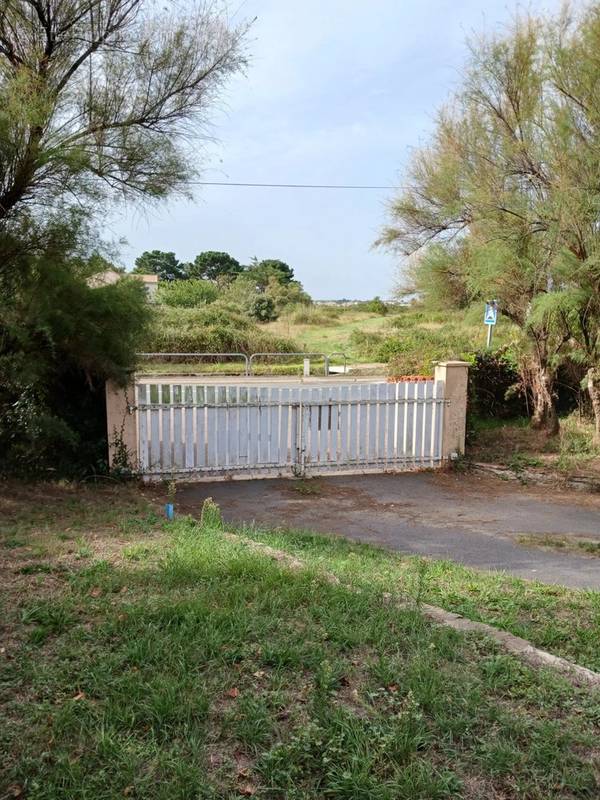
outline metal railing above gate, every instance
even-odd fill
[[[252,369],[255,359],[260,358],[271,358],[276,357],[281,358],[298,356],[304,358],[322,358],[324,361],[324,370],[325,376],[329,376],[329,365],[330,361],[329,357],[324,353],[298,352],[280,353],[282,352],[262,352],[258,353],[253,353],[249,359],[250,373],[248,374],[252,375]]]
[[[212,353],[204,352],[182,353],[174,353],[156,352],[154,353],[136,353],[137,357],[144,358],[207,358],[218,359],[223,358],[238,359],[244,362],[244,375],[250,375],[250,362],[249,358],[246,354],[233,352],[225,353]]]
[[[185,353],[177,352],[141,352],[136,354],[138,358],[149,359],[171,359],[175,358],[182,359],[210,359],[217,360],[226,358],[231,360],[236,359],[243,363],[243,375],[248,376],[253,375],[253,366],[258,358],[288,358],[301,357],[305,359],[322,359],[324,363],[324,375],[329,377],[331,360],[334,356],[343,358],[344,366],[343,374],[347,374],[347,355],[342,352],[336,352],[329,355],[319,352],[264,352],[254,353],[249,356],[243,353],[235,352],[222,353],[200,352]]]

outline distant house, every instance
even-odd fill
[[[143,282],[150,301],[154,301],[158,287],[158,276],[154,274],[126,273],[110,269],[103,272],[93,276],[89,281],[89,285],[93,288],[114,284],[122,278],[127,276],[132,277]]]

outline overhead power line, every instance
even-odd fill
[[[248,182],[214,181],[193,181],[194,185],[237,187],[266,188],[307,189],[329,189],[352,190],[397,190],[403,188],[398,186],[384,185],[360,185],[338,184],[310,184],[288,183],[270,183]]]

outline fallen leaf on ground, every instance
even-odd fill
[[[239,696],[240,692],[238,688],[236,687],[232,687],[226,692],[227,696],[231,697],[232,698],[236,698]]]

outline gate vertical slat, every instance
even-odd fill
[[[319,413],[320,409],[318,404],[319,396],[319,389],[312,389],[310,392],[310,405],[308,406],[309,430],[309,440],[307,448],[308,456],[308,460],[311,465],[318,462],[319,432]]]
[[[239,464],[239,416],[238,393],[238,387],[234,386],[227,386],[227,393],[227,463],[232,466],[237,467]]]
[[[335,385],[332,389],[332,403],[329,410],[330,427],[329,436],[329,449],[328,460],[330,464],[336,464],[341,463],[340,455],[341,451],[341,427],[342,407],[340,403],[341,395],[341,387]]]
[[[342,386],[340,390],[339,420],[340,434],[340,447],[338,457],[338,461],[341,463],[347,462],[348,458],[349,425],[350,419],[350,407],[343,404],[349,399],[349,386]]]
[[[268,399],[268,388],[263,387],[259,389],[259,400],[260,404],[259,415],[259,462],[263,464],[268,462],[268,439],[269,411],[268,406],[263,405]]]
[[[329,404],[330,394],[335,390],[324,387],[319,390],[320,397],[319,418],[320,423],[319,444],[319,463],[326,464],[329,460],[329,438],[331,423],[331,407]]]
[[[216,408],[214,408],[216,393],[214,386],[207,385],[205,390],[206,394],[206,439],[207,467],[214,467],[216,464],[216,450],[217,446],[216,439]]]
[[[259,413],[258,408],[258,389],[255,387],[248,387],[247,392],[248,411],[247,418],[248,444],[248,465],[257,464],[259,460],[259,432],[258,417]]]
[[[172,468],[172,454],[171,417],[171,387],[167,384],[161,384],[160,389],[160,402],[162,406],[161,413],[161,466],[169,470]]]
[[[398,449],[398,429],[401,425],[400,412],[400,403],[398,403],[398,385],[394,383],[387,383],[388,393],[388,399],[391,401],[388,407],[388,439],[387,450],[389,462],[393,465],[397,457]]]
[[[367,463],[377,462],[378,452],[377,454],[378,437],[377,430],[379,409],[380,407],[377,402],[369,402],[368,407],[368,430]],[[378,387],[374,384],[369,385],[367,394],[369,401],[377,400],[378,396]]]
[[[205,467],[207,463],[206,434],[206,390],[204,386],[197,386],[197,399],[198,405],[196,409],[196,463],[199,468]]]
[[[269,443],[268,462],[276,465],[279,461],[279,437],[280,397],[280,391],[279,387],[271,387],[269,401],[271,404],[269,410]]]
[[[278,443],[278,463],[281,465],[286,465],[290,463],[288,454],[289,444],[290,397],[290,392],[289,388],[285,387],[280,390],[280,403],[281,401],[280,413]]]
[[[416,404],[415,427],[415,462],[419,462],[423,457],[423,443],[425,407],[423,401]],[[425,384],[422,380],[416,383],[416,399],[422,401],[425,396]]]
[[[156,466],[160,466],[160,444],[159,411],[156,405],[158,402],[158,387],[155,383],[149,386],[151,402],[154,406],[150,411],[150,463],[152,470]]]
[[[400,395],[400,383],[391,383],[390,388],[392,391],[391,395],[396,401],[393,406],[394,410],[393,415],[394,421],[392,441],[392,457],[394,461],[400,456],[402,449],[402,438],[404,434],[404,407],[402,403],[398,402]]]
[[[217,388],[216,401],[218,405],[217,412],[217,464],[222,467],[227,466],[228,449],[227,426],[227,409],[224,407],[227,401],[227,387],[223,386]]]
[[[141,470],[145,471],[149,468],[148,445],[148,412],[144,407],[147,402],[147,385],[144,384],[136,386],[136,404],[138,407],[138,421],[139,443],[138,456]]]
[[[359,407],[359,428],[358,457],[359,461],[364,464],[368,457],[369,439],[369,427],[368,423],[369,419],[370,405],[368,401],[369,397],[369,386],[364,385],[360,385],[359,390],[359,396],[363,401]]]
[[[387,441],[388,411],[390,407],[385,401],[387,400],[387,384],[379,384],[377,387],[377,398],[382,401],[378,407],[378,442],[377,446],[378,454],[378,461],[387,466],[389,457],[386,445]]]
[[[248,391],[247,387],[239,386],[238,391],[239,415],[238,441],[239,459],[240,464],[245,465],[249,465],[249,429],[248,425],[249,419],[249,410],[247,405],[248,401]]]
[[[349,447],[349,456],[351,462],[356,463],[358,459],[359,415],[359,409],[357,403],[352,403],[350,407],[350,424]],[[350,388],[350,400],[358,400],[360,396],[360,389],[358,385],[352,385]]]
[[[192,405],[194,402],[194,388],[191,384],[184,387],[184,401],[187,407],[184,410],[185,444],[185,469],[194,469],[194,447],[193,410]]]
[[[423,432],[423,444],[422,453],[423,461],[427,463],[431,466],[432,464],[431,458],[432,436],[432,422],[433,404],[431,401],[433,397],[433,384],[430,380],[424,384],[425,394],[425,399],[429,401],[424,405]]]
[[[433,455],[436,461],[441,458],[442,442],[443,412],[443,393],[444,387],[442,383],[436,381],[434,384],[434,397],[439,401],[434,404],[433,431],[434,440]]]
[[[410,402],[414,397],[415,383],[406,382],[404,385],[404,394],[406,402],[404,404],[405,408],[404,429],[403,458],[406,460],[412,459],[414,454],[413,445],[414,440],[413,436],[414,430],[414,404]]]
[[[302,437],[303,425],[303,413],[300,412],[299,405],[301,401],[301,393],[299,389],[294,387],[290,391],[289,445],[288,456],[289,461],[293,466],[297,474],[302,474],[303,468],[303,453],[304,441]]]

